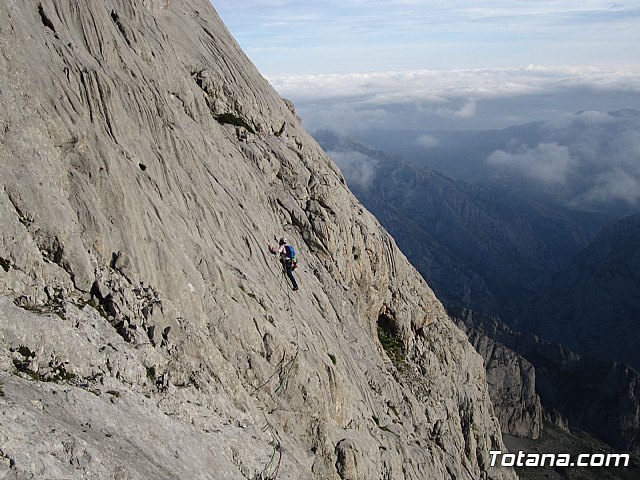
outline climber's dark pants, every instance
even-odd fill
[[[283,267],[285,272],[291,283],[294,290],[298,290],[298,285],[293,274],[293,270],[291,269],[290,264],[289,262],[283,262]]]

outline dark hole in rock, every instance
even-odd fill
[[[45,26],[51,30],[55,33],[56,33],[55,27],[54,26],[52,22],[48,17],[45,12],[43,7],[41,3],[38,6],[38,11],[41,18],[41,20],[44,26]]]

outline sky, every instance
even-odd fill
[[[500,174],[515,175],[546,188],[564,188],[580,202],[621,201],[634,206],[640,205],[640,115],[607,115],[621,109],[640,109],[640,0],[437,0],[211,0],[214,7],[249,58],[282,96],[293,101],[307,130],[329,129],[356,139],[375,136],[395,137],[397,131],[428,153],[443,132],[498,129],[542,120],[550,131],[535,145],[524,145],[515,140],[478,161]],[[360,174],[372,159],[333,152],[335,162],[366,184],[371,178]]]
[[[640,5],[637,1],[616,3],[610,0],[504,0],[500,1],[454,0],[249,0],[243,1],[213,0],[213,5],[241,45],[265,76],[301,74],[337,74],[400,70],[480,68],[499,68],[538,65],[621,67],[639,66]]]
[[[245,0],[211,0],[214,7],[250,59],[283,97],[293,100],[308,130],[331,126],[350,133],[364,128],[417,128],[431,130],[497,128],[533,120],[548,120],[564,113],[586,110],[609,111],[628,107],[640,109],[640,2],[607,0],[503,0],[499,1],[463,0]]]

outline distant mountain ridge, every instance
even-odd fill
[[[572,208],[592,210],[623,216],[640,212],[640,166],[637,161],[640,150],[640,112],[631,108],[609,112],[581,111],[571,115],[562,115],[553,120],[531,122],[500,129],[480,131],[422,131],[418,129],[391,131],[364,130],[358,132],[358,138],[377,149],[398,154],[410,162],[436,170],[450,177],[476,184],[489,184],[506,190],[519,192],[544,201],[550,200]]]
[[[481,312],[507,315],[513,307],[536,290],[538,281],[550,271],[558,270],[590,241],[601,227],[611,221],[609,216],[575,211],[507,193],[501,190],[454,180],[427,168],[414,165],[332,132],[324,131],[315,133],[315,138],[342,168],[350,188],[394,236],[403,251],[448,306],[465,306]],[[369,185],[362,184],[362,177],[368,177]]]
[[[607,359],[621,361],[640,369],[640,215],[634,215],[623,219],[606,228],[564,268],[545,283],[539,295],[523,307],[521,315],[527,319],[526,328],[577,351]]]

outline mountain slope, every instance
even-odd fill
[[[513,471],[489,469],[488,451],[502,445],[480,357],[446,315],[442,306],[375,219],[351,196],[338,169],[301,127],[289,103],[283,101],[251,65],[205,0],[28,1],[0,4],[0,337],[1,473],[12,478],[306,478],[329,479],[400,478],[515,478]],[[299,250],[301,290],[294,295],[287,288],[276,259],[267,254],[266,243],[283,232]]]
[[[431,170],[408,163],[329,132],[317,132],[316,139],[343,168],[350,187],[367,208],[371,210],[396,239],[404,252],[448,307],[465,305],[478,311],[501,314],[510,319],[511,310],[535,291],[540,278],[562,266],[593,238],[595,231],[604,220],[485,187],[454,180]]]
[[[457,309],[454,314],[475,344],[482,347],[489,339],[520,355],[530,362],[535,369],[535,389],[545,410],[545,416],[557,422],[558,418],[568,420],[569,427],[585,431],[605,442],[617,450],[640,454],[640,373],[627,365],[578,354],[558,344],[543,340],[536,336],[517,333],[495,318],[483,316],[464,309]]]
[[[640,368],[640,250],[640,214],[626,218],[605,229],[565,268],[547,282],[540,294],[523,312],[529,320],[528,328],[552,340],[558,341],[579,352],[628,364]]]
[[[640,171],[637,164],[638,151],[637,132],[640,127],[640,111],[629,109],[613,111],[584,111],[562,115],[550,120],[511,126],[500,130],[435,132],[422,130],[380,131],[359,131],[358,135],[364,142],[384,151],[397,153],[411,163],[436,170],[452,178],[514,192],[531,198],[585,210],[595,210],[618,217],[638,213]]]
[[[462,319],[457,319],[455,315],[451,316],[457,324],[467,335],[474,348],[483,356],[491,397],[504,434],[521,438],[538,439],[543,430],[543,413],[539,395],[536,391],[536,371],[532,364],[520,355],[485,333],[481,328],[477,328],[472,320],[466,319],[461,315]]]

